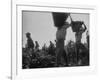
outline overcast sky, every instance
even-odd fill
[[[53,20],[51,12],[41,12],[27,11],[23,11],[22,14],[22,19],[23,23],[22,21],[23,33],[22,31],[23,39],[23,46],[25,46],[27,38],[26,40],[26,38],[25,34],[28,32],[32,33],[31,34],[31,38],[32,36],[33,41],[38,41],[39,45],[40,43],[40,49],[44,44],[44,42],[47,46],[49,45],[49,41],[55,42],[54,41],[56,38],[56,32],[57,28],[55,27],[54,26]],[[89,26],[89,14],[78,14],[80,13],[76,14],[72,13],[71,16],[74,21],[84,21],[84,24],[85,22],[87,29]],[[67,44],[68,41],[71,40],[75,41],[75,33],[73,32],[72,31],[71,27],[67,29],[67,32],[65,44]],[[83,43],[86,42],[86,31],[83,35],[82,40]],[[70,22],[70,21],[69,17],[67,21]]]

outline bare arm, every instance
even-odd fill
[[[73,21],[71,15],[69,15],[71,22]]]
[[[83,32],[84,31],[85,33],[86,29],[87,29],[85,24],[83,22],[84,28]]]

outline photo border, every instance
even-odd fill
[[[17,38],[18,36],[18,28],[17,30],[18,26],[18,21],[17,23],[18,19],[18,13],[17,9],[18,11],[18,6],[24,6],[22,5],[27,6],[31,6],[32,8],[32,6],[41,7],[49,7],[56,8],[54,7],[59,8],[72,8],[67,6],[66,7],[64,6],[65,7],[61,6],[63,7],[59,6],[53,6],[49,4],[49,6],[45,6],[44,4],[44,6],[40,4],[41,5],[39,6],[39,4],[35,5],[37,4],[33,5],[35,4],[31,5],[27,4],[29,5],[24,4],[26,5],[22,4],[12,4],[13,9],[12,10],[12,18],[11,16],[12,20],[11,19],[12,23],[12,29],[11,27],[12,31],[12,34],[11,32],[12,36],[12,46],[11,61],[11,67],[12,65],[11,69],[11,73],[12,79],[18,78],[17,79],[21,78],[24,79],[24,77],[22,77],[26,75],[20,75],[18,73],[18,65],[19,67],[18,62],[18,58],[15,58],[19,55],[17,54],[18,52],[18,48],[17,50],[18,42],[17,44],[18,40]],[[83,7],[84,8],[80,7],[82,8],[78,7],[76,8],[72,6],[73,9],[77,9],[82,10],[80,9],[90,10],[91,11],[90,16],[92,14],[93,17],[94,15],[93,20],[94,18],[93,22],[94,20],[93,24],[94,23],[92,26],[95,26],[96,24],[96,15],[95,17],[96,14],[96,9],[92,7],[91,8],[89,7],[86,8],[85,6],[85,8]],[[41,75],[44,71],[49,74],[48,71],[50,71],[51,69],[50,67],[49,70],[47,70],[48,68],[46,69],[44,69],[40,70],[42,69],[37,70],[42,72]],[[88,72],[91,73],[95,73],[95,72],[97,68],[96,69],[96,64],[92,66],[95,66],[93,67],[92,67],[92,71]],[[75,76],[76,74],[76,72],[71,71],[73,72],[69,74],[72,75],[74,72]],[[95,56],[95,60],[93,57],[93,61],[94,59],[96,63],[96,57],[97,57],[95,54],[94,58]],[[55,73],[55,71],[58,72],[57,69],[59,68],[55,69],[56,68],[53,69]],[[95,33],[92,37],[96,36],[96,33]],[[29,76],[28,74],[29,77],[33,78],[35,78],[31,76],[33,75]],[[91,34],[93,32],[90,32],[90,36]],[[96,32],[95,29],[94,27],[94,31]],[[89,27],[91,29],[90,27],[91,27],[91,24]],[[94,46],[96,47],[95,43]],[[96,51],[97,50],[93,51],[96,52]],[[38,71],[37,75],[39,73]],[[77,74],[81,74],[79,73],[77,73]],[[52,76],[47,76],[50,77]],[[61,69],[60,67],[59,69]],[[34,71],[36,71],[35,69]],[[50,74],[52,74],[51,72]],[[63,70],[64,72],[64,69]],[[57,77],[57,74],[56,75]]]

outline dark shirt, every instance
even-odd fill
[[[34,44],[32,39],[30,38],[27,39],[27,44],[28,48],[32,48],[33,49],[34,48]]]

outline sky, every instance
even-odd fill
[[[32,33],[31,34],[31,36],[33,40],[33,42],[38,41],[38,42],[40,46],[40,49],[45,43],[47,47],[48,45],[49,47],[49,42],[52,41],[53,43],[56,38],[56,33],[57,29],[54,25],[52,14],[51,12],[44,12],[28,11],[23,11],[22,14],[22,25],[23,29],[22,34],[23,37],[22,38],[23,47],[25,47],[25,44],[28,42],[26,42],[27,40],[25,34],[28,32]],[[86,25],[88,31],[89,25],[89,14],[75,13],[71,13],[71,16],[74,21],[84,21],[84,22]],[[72,30],[71,27],[67,29],[67,33],[66,37],[65,44],[67,44],[69,40],[75,41],[75,34]],[[82,41],[83,43],[86,42],[86,32],[84,32],[82,36]],[[69,18],[65,21],[68,21],[70,24],[70,18]]]

